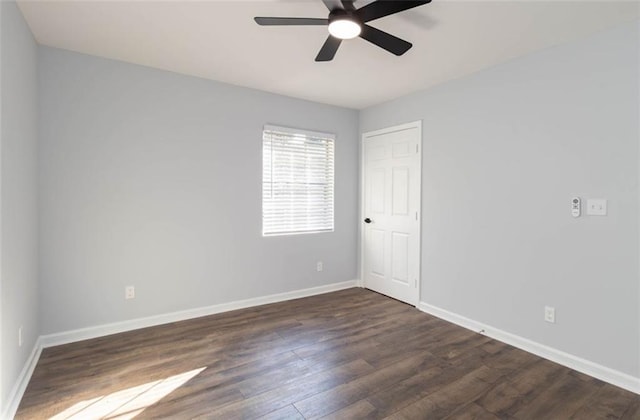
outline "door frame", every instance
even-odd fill
[[[421,272],[422,246],[421,240],[422,232],[422,215],[421,211],[422,187],[422,145],[423,141],[422,132],[422,120],[419,120],[366,132],[361,133],[360,150],[360,183],[360,218],[358,222],[359,230],[359,287],[366,288],[364,276],[364,249],[365,232],[363,222],[365,216],[365,141],[369,137],[386,134],[413,128],[417,128],[419,137],[418,146],[418,206],[417,210],[418,234],[418,251],[417,272],[418,274],[415,301],[416,308],[420,304],[422,271]]]

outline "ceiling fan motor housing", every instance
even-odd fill
[[[363,23],[360,18],[351,11],[340,9],[335,9],[330,12],[328,20],[329,24],[328,28],[331,35],[340,39],[351,39],[360,35]]]
[[[361,20],[357,17],[353,11],[349,11],[342,9],[333,9],[329,14],[329,24],[336,20],[350,20],[355,22],[359,24],[362,24]]]

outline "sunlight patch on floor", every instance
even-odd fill
[[[154,381],[122,390],[103,396],[80,402],[49,419],[52,420],[85,419],[104,419],[117,420],[132,419],[145,409],[163,398],[207,368],[203,367],[166,378],[162,380]]]

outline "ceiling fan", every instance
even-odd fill
[[[366,24],[367,22],[429,3],[432,0],[417,1],[377,0],[358,9],[353,5],[354,0],[344,0],[338,1],[322,0],[330,12],[327,18],[268,17],[254,17],[257,24],[264,26],[307,26],[328,25],[329,35],[314,61],[332,61],[342,40],[354,38],[358,36],[398,56],[402,55],[411,48],[413,44]]]

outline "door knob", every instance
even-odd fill
[[[364,221],[364,222],[368,224],[372,222],[373,221],[369,218],[365,218]]]

